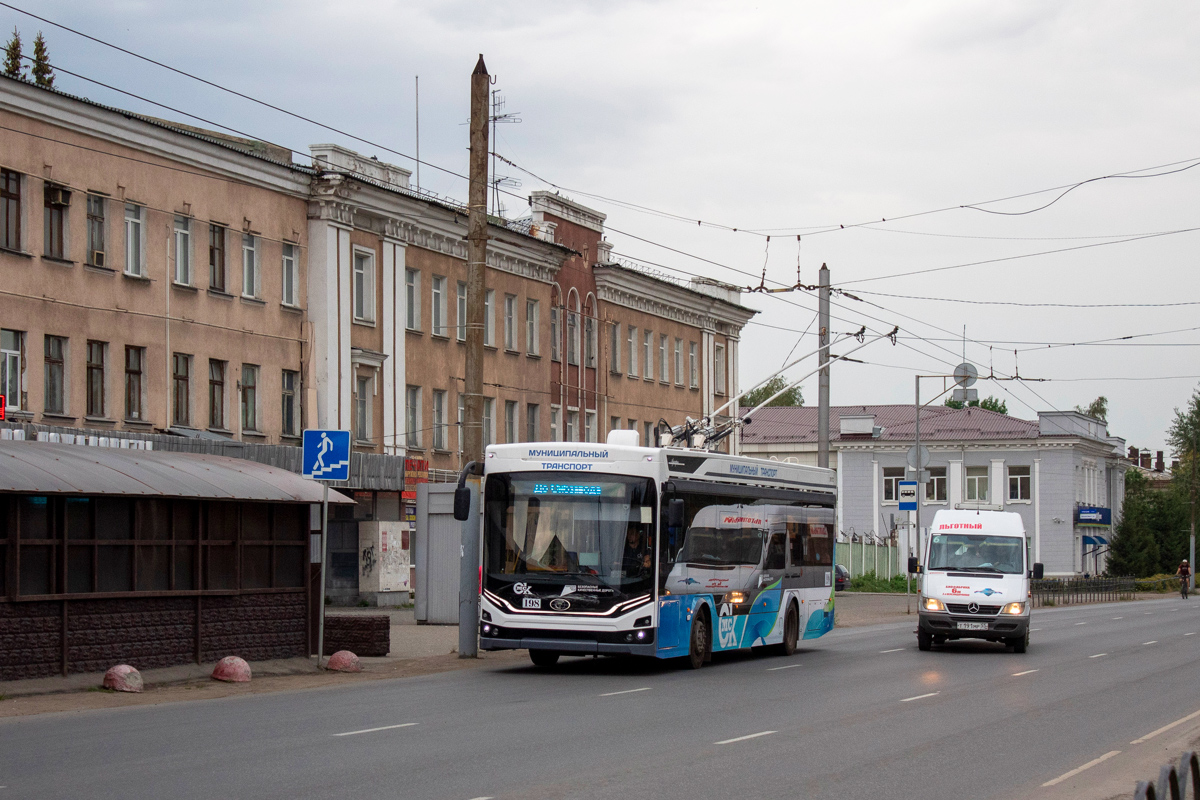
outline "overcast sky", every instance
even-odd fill
[[[1040,212],[1061,190],[980,206],[1000,214],[959,207],[1170,163],[1184,168],[1200,157],[1200,18],[1194,2],[844,2],[840,3],[570,2],[132,2],[88,3],[17,0],[14,5],[406,154],[415,153],[414,77],[420,75],[421,159],[465,174],[470,73],[480,52],[520,123],[501,127],[497,151],[607,215],[615,251],[632,260],[745,285],[759,281],[657,244],[757,275],[766,263],[769,281],[814,283],[821,263],[829,263],[833,281],[862,300],[835,297],[833,331],[902,329],[900,346],[878,343],[855,354],[870,363],[835,366],[831,385],[834,404],[913,402],[913,375],[946,373],[966,355],[983,373],[1050,380],[1039,383],[979,383],[980,396],[997,395],[1017,417],[1110,398],[1110,432],[1141,448],[1161,449],[1175,406],[1183,406],[1200,380],[1200,329],[1129,340],[1117,346],[1044,346],[1199,327],[1200,306],[1079,308],[976,305],[889,296],[1064,304],[1200,303],[1199,230],[1117,243],[1121,239],[1200,227],[1200,168],[1154,178],[1105,180],[1081,186]],[[66,69],[297,150],[329,140],[410,168],[402,156],[315,127],[120,54],[2,7],[0,27],[19,27],[28,43],[43,28],[54,62]],[[740,379],[745,387],[776,369],[815,315],[815,297],[798,293],[744,299],[761,312],[743,333]],[[58,87],[115,105],[201,124],[61,73]],[[466,182],[423,166],[421,186],[464,200]],[[740,229],[736,232],[667,218],[589,195]],[[550,187],[507,166],[523,183],[513,194]],[[510,217],[528,213],[522,198],[505,197]],[[885,276],[983,261],[987,263],[902,277]],[[805,402],[816,403],[816,381],[804,382]],[[924,381],[924,400],[940,391],[940,381]],[[810,332],[796,352],[816,347]]]

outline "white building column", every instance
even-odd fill
[[[351,359],[352,284],[351,279],[352,252],[350,231],[338,228],[337,233],[337,297],[339,339],[338,344],[338,405],[336,419],[336,428],[340,430],[351,430],[353,422],[353,413],[354,368]]]
[[[739,392],[738,369],[738,339],[727,337],[726,342],[728,357],[727,379],[729,399],[736,398]],[[730,437],[730,453],[736,455],[740,453],[740,428],[735,426]],[[735,402],[729,412],[729,416],[737,418],[739,411],[739,403]]]
[[[703,404],[703,412],[705,416],[711,415],[715,409],[714,382],[713,369],[714,335],[711,330],[703,330],[701,338],[702,386]]]
[[[948,486],[948,504],[951,509],[957,508],[962,501],[963,493],[963,479],[964,474],[963,467],[963,461],[959,460],[948,460],[947,480]]]
[[[328,219],[316,218],[309,221],[309,234],[307,296],[308,315],[312,324],[313,372],[307,379],[314,384],[317,401],[315,409],[310,409],[308,425],[317,428],[344,428],[339,417],[341,386],[341,361],[349,367],[348,319],[344,319],[339,283],[340,261],[340,239],[344,238],[348,249],[349,231]],[[343,338],[346,343],[344,355],[341,346]],[[343,320],[347,329],[343,337]]]
[[[989,492],[991,496],[991,504],[1003,507],[1005,504],[1007,496],[1005,474],[1005,460],[1001,458],[999,459],[991,459],[989,473]]]
[[[406,248],[403,242],[386,236],[383,241],[382,281],[383,317],[383,351],[386,357],[382,371],[383,413],[383,436],[384,452],[390,454],[404,454],[406,444],[397,437],[404,430],[405,408],[405,355],[404,322],[406,315],[403,273],[405,268]]]

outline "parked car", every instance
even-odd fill
[[[836,591],[843,591],[847,586],[850,580],[850,574],[848,569],[844,566],[840,564],[835,564],[835,587]]]

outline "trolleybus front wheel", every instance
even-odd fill
[[[552,667],[559,661],[560,654],[554,651],[531,649],[529,655],[534,665],[540,667]]]

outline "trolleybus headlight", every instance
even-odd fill
[[[1023,613],[1024,609],[1024,603],[1018,602],[1013,602],[1005,605],[1001,613],[1012,615],[1019,615]]]
[[[945,607],[939,599],[930,597],[924,599],[922,604],[925,610],[936,611],[945,611]]]
[[[733,591],[726,594],[724,600],[729,603],[736,604],[745,602],[746,598],[745,594],[740,591]]]
[[[646,639],[646,631],[642,630],[637,632],[636,637],[639,641]]]
[[[482,625],[482,631],[485,635],[489,635],[492,630],[492,626],[486,623]]]

